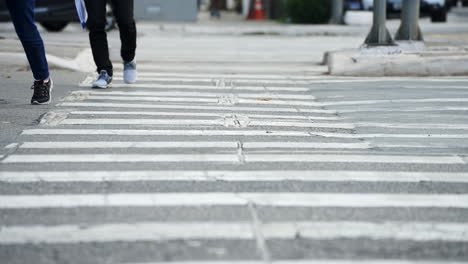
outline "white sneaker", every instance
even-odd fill
[[[109,88],[112,81],[112,77],[108,75],[107,71],[102,69],[96,81],[92,83],[92,88],[101,89],[105,89]]]
[[[134,60],[130,62],[124,62],[124,70],[123,74],[124,82],[128,84],[132,84],[136,82],[137,80],[137,72],[136,61]]]

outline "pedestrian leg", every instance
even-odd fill
[[[38,31],[34,21],[34,16],[35,0],[7,0],[6,3],[17,34],[22,44],[33,74],[35,80],[32,87],[34,93],[31,99],[31,104],[49,104],[51,101],[51,92],[53,88],[53,83],[50,77],[46,54],[43,41]]]

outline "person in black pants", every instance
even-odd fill
[[[53,87],[53,83],[49,75],[49,70],[43,41],[34,22],[34,14],[35,0],[6,0],[7,7],[9,11],[11,18],[18,36],[22,44],[35,79],[33,86],[30,88],[35,91],[31,100],[31,104],[49,104],[51,100],[51,91]]]
[[[98,79],[92,84],[93,88],[108,88],[112,81],[113,71],[113,67],[109,57],[109,52],[107,39],[107,35],[105,30],[106,20],[106,6],[109,0],[85,0],[86,9],[88,13],[88,17],[87,26],[89,30],[89,36],[93,55],[99,75]],[[111,2],[120,32],[121,44],[121,56],[123,60],[124,68],[124,81],[127,83],[133,83],[137,80],[137,75],[135,57],[137,37],[137,32],[134,17],[134,0],[111,0]]]

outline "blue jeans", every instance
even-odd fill
[[[48,65],[43,41],[34,22],[34,14],[35,0],[5,0],[10,13],[17,34],[22,43],[24,49],[32,71],[35,79],[38,80],[46,80],[49,76]]]

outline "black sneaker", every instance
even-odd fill
[[[51,78],[50,77],[48,82],[40,81],[35,81],[32,87],[30,88],[34,90],[33,96],[31,100],[31,104],[36,105],[46,105],[50,103],[52,97],[51,93],[53,88],[53,82]]]

